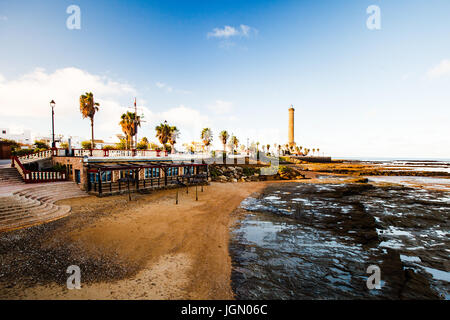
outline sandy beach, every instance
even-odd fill
[[[0,299],[233,299],[230,281],[231,263],[228,248],[231,213],[246,197],[263,189],[267,182],[213,184],[204,187],[204,192],[198,187],[199,200],[195,202],[195,187],[190,187],[188,195],[185,189],[179,189],[179,204],[175,206],[176,190],[166,190],[147,195],[133,195],[130,203],[126,195],[102,198],[93,197],[64,200],[59,203],[72,206],[72,213],[69,217],[47,224],[4,234],[0,236],[2,273],[0,288]],[[73,263],[81,268],[81,290],[68,290],[66,286],[66,268]]]

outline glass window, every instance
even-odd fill
[[[127,176],[131,178],[133,177],[133,171],[131,170],[124,170],[120,171],[120,177],[122,178],[126,178]]]
[[[112,172],[110,171],[104,171],[106,172],[102,172],[102,182],[111,182],[112,178]]]

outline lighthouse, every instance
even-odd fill
[[[294,138],[294,114],[295,108],[294,110],[293,105],[290,105],[292,106],[288,109],[289,113],[289,117],[288,134],[288,142],[289,146],[293,146],[295,145]]]

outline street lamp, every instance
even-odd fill
[[[55,103],[53,99],[50,103],[50,105],[52,109],[52,148],[55,148],[56,147],[55,144],[54,125],[54,111]]]

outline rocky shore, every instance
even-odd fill
[[[256,181],[279,180],[292,180],[305,179],[305,175],[295,168],[290,167],[286,166],[279,166],[278,172],[273,175],[261,175],[261,167],[253,167],[231,166],[225,166],[211,165],[210,170],[211,180],[221,182],[247,182]]]
[[[233,289],[238,299],[448,299],[449,289],[447,251],[449,242],[446,236],[450,205],[446,201],[446,193],[395,186],[380,187],[362,183],[335,183],[315,184],[290,182],[270,185],[257,197],[247,199],[235,213],[240,218],[235,227],[230,248],[233,261]],[[383,281],[382,290],[368,290],[366,286],[367,275],[366,268],[372,264],[380,267]]]

